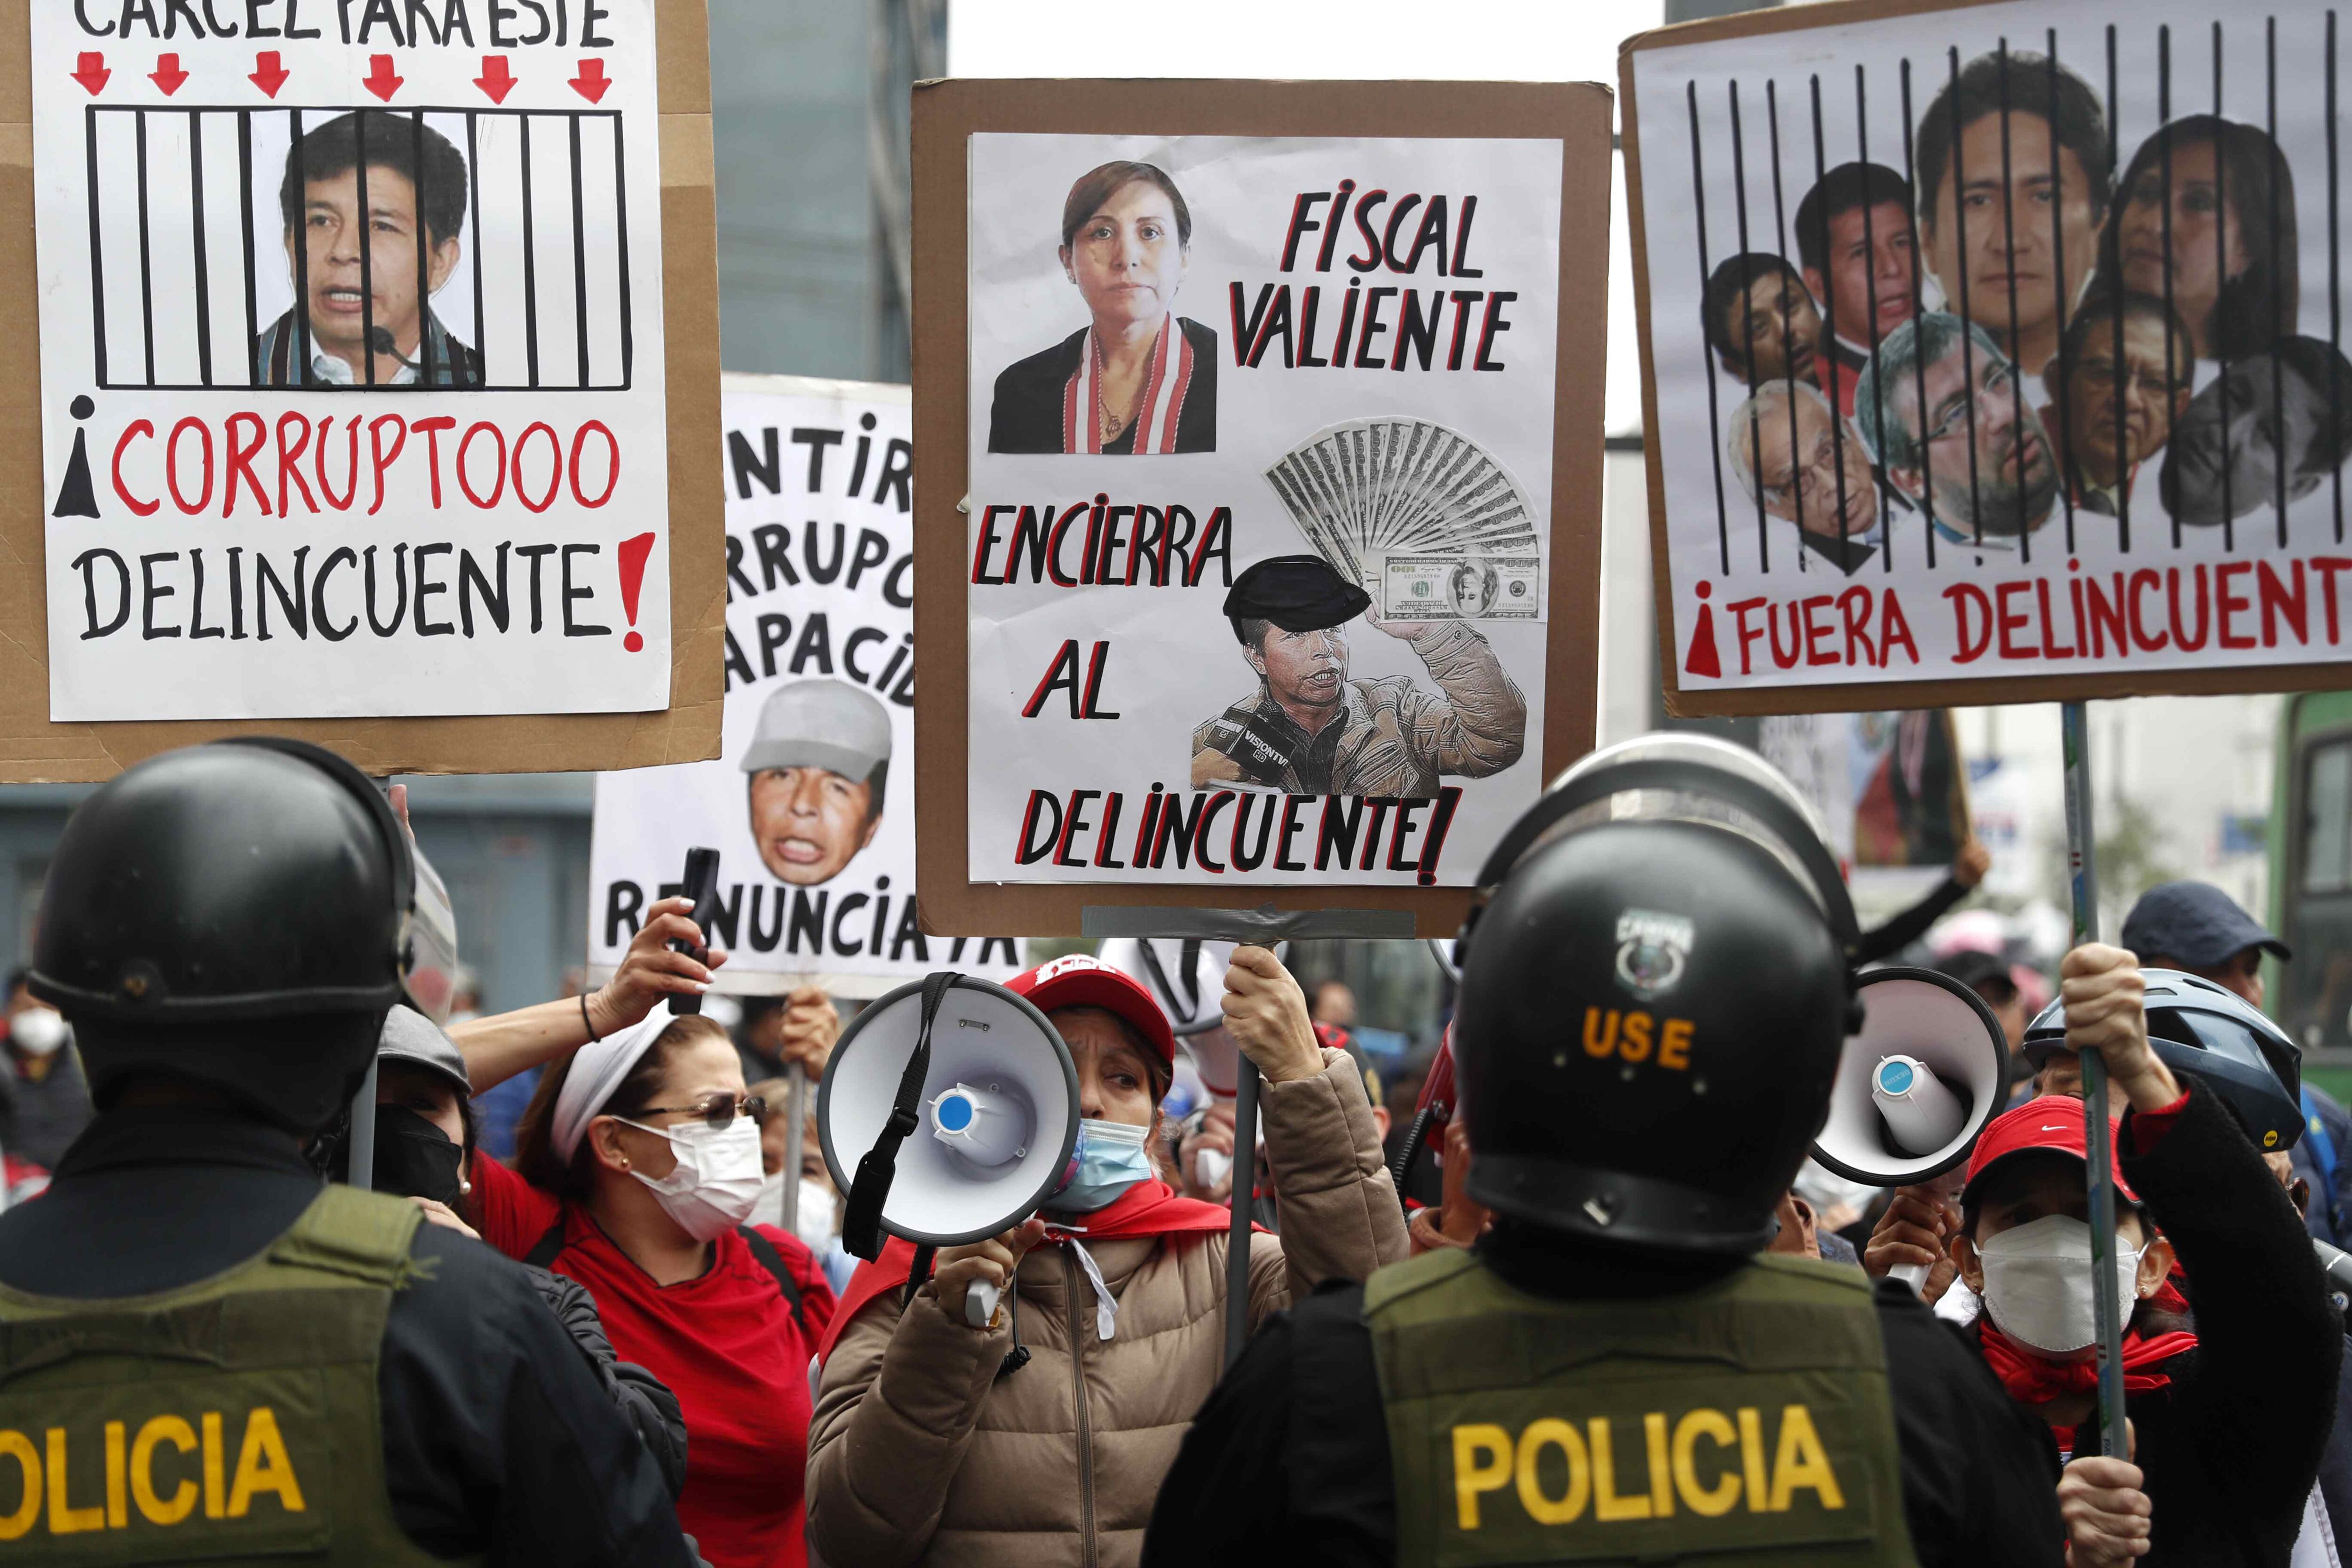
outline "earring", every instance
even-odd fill
[[[629,1168],[629,1161],[625,1155],[620,1162],[620,1165],[622,1169],[625,1170]]]

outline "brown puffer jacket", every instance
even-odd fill
[[[999,1381],[1016,1323],[980,1331],[949,1317],[927,1286],[901,1314],[897,1291],[872,1301],[843,1332],[824,1366],[810,1431],[808,1532],[814,1553],[834,1568],[877,1568],[925,1562],[958,1565],[1135,1564],[1157,1492],[1189,1425],[1223,1373],[1225,1235],[1099,1242],[1090,1251],[1118,1304],[1112,1339],[1097,1337],[1095,1293],[1070,1246],[1038,1247],[1024,1257],[1018,1274],[1017,1331],[1032,1360]],[[1283,1236],[1256,1235],[1251,1255],[1253,1326],[1330,1278],[1359,1279],[1406,1255],[1405,1229],[1359,1072],[1344,1054],[1326,1049],[1320,1076],[1265,1087],[1260,1106]]]

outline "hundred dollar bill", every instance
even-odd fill
[[[1405,621],[1507,619],[1536,618],[1540,613],[1540,557],[1531,554],[1443,556],[1391,555],[1381,563],[1379,574],[1381,614],[1383,619]]]

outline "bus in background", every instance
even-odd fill
[[[2278,727],[2268,840],[2270,905],[2268,923],[2298,956],[2292,963],[2264,961],[2269,1011],[2306,1051],[2306,1077],[2342,1099],[2352,1086],[2352,691],[2315,691],[2284,696]]]

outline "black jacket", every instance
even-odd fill
[[[579,1350],[519,1266],[455,1231],[425,1225],[415,1235],[415,1280],[393,1297],[378,1368],[385,1470],[394,1520],[420,1548],[440,1556],[482,1555],[489,1563],[692,1564],[656,1463],[582,1363]],[[153,1106],[102,1113],[62,1159],[45,1194],[0,1215],[0,1281],[25,1292],[97,1300],[171,1289],[224,1271],[270,1247],[317,1195],[320,1183],[287,1135],[216,1110]]]
[[[557,1315],[606,1394],[634,1427],[656,1463],[672,1500],[681,1491],[687,1477],[688,1434],[676,1394],[646,1368],[617,1360],[590,1291],[577,1281],[545,1268],[524,1265],[525,1271],[551,1310]]]
[[[1144,1568],[1196,1568],[1203,1563],[1257,1561],[1386,1568],[1395,1558],[1395,1502],[1389,1441],[1370,1333],[1361,1321],[1362,1287],[1335,1283],[1262,1329],[1199,1414],[1158,1497],[1143,1551]],[[1959,1338],[1898,1283],[1882,1281],[1875,1302],[1885,1347],[1901,1459],[1906,1518],[1921,1568],[2061,1564],[2064,1533],[2051,1478],[2057,1454],[2047,1426],[2015,1405]]]
[[[1017,362],[1003,371],[995,381],[988,452],[1002,454],[1063,454],[1064,392],[1069,378],[1079,367],[1087,329],[1082,328],[1059,343]],[[1179,419],[1176,449],[1179,454],[1216,450],[1217,332],[1187,318],[1176,319],[1193,353],[1192,376]],[[1124,454],[1133,450],[1135,430],[1133,423],[1109,451]]]

